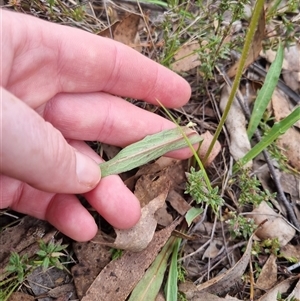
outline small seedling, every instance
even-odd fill
[[[269,202],[269,200],[276,197],[275,193],[271,194],[268,190],[263,191],[261,188],[261,184],[260,182],[254,174],[254,176],[250,176],[248,171],[247,170],[243,170],[241,169],[238,175],[234,178],[236,183],[238,183],[240,190],[239,203],[242,205],[252,204],[257,207],[260,203],[264,201]]]
[[[257,226],[252,218],[247,218],[241,215],[237,215],[234,211],[229,214],[233,217],[226,222],[229,226],[229,230],[231,235],[234,239],[237,237],[243,237],[247,240],[251,236],[253,232],[257,227]]]
[[[21,256],[17,253],[16,252],[12,252],[10,257],[8,265],[5,270],[10,274],[13,273],[15,273],[17,277],[18,282],[21,283],[22,283],[25,277],[26,273],[30,268],[28,261],[28,257],[25,255]]]
[[[35,261],[35,263],[42,266],[44,271],[53,266],[54,267],[61,269],[63,269],[63,266],[61,262],[60,263],[60,258],[61,256],[65,256],[66,255],[60,251],[62,251],[66,249],[67,245],[61,245],[61,242],[53,243],[55,242],[50,241],[47,245],[42,239],[39,243],[40,250],[35,254],[37,254],[39,258]]]

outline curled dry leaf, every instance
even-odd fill
[[[155,212],[164,205],[166,197],[168,192],[168,188],[161,194],[150,202],[146,206],[142,208],[141,213],[141,217],[139,221],[135,226],[130,229],[122,230],[115,229],[117,236],[115,241],[113,245],[115,248],[133,251],[134,252],[138,252],[146,248],[152,239],[157,225],[157,221],[154,216]]]
[[[225,123],[230,136],[230,152],[234,159],[237,161],[243,157],[251,148],[250,141],[249,141],[246,129],[246,119],[238,102],[235,98],[229,112],[227,119]],[[220,108],[223,112],[226,106],[230,92],[228,87],[226,85],[222,91],[220,103]],[[252,161],[249,161],[245,166],[245,168],[252,168]]]
[[[261,239],[274,238],[278,238],[280,246],[284,246],[293,238],[295,234],[295,230],[288,224],[284,220],[284,219],[271,208],[268,205],[264,200],[260,205],[251,212],[250,217],[252,217],[257,225],[261,224],[263,221],[267,220],[256,232],[256,236]]]

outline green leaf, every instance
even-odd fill
[[[275,123],[272,128],[268,133],[267,135],[262,138],[260,142],[255,145],[246,155],[235,164],[233,168],[233,172],[236,172],[240,166],[238,165],[243,166],[258,155],[260,153],[267,147],[276,140],[279,136],[283,134],[299,120],[300,120],[300,107],[297,107],[295,110],[286,117],[279,122]]]
[[[101,170],[101,176],[103,177],[128,171],[145,164],[167,153],[187,146],[185,139],[181,133],[179,128],[175,128],[160,132],[156,134],[145,137],[143,140],[132,144],[126,147],[122,150],[112,159],[99,165]],[[196,132],[184,126],[182,129],[192,144],[198,143],[203,139]]]
[[[284,47],[280,44],[277,52],[276,57],[269,70],[266,76],[264,85],[263,86],[258,93],[257,97],[255,101],[253,111],[249,123],[247,132],[248,134],[248,138],[251,139],[260,122],[265,111],[276,87],[280,76],[283,62],[284,54]]]
[[[157,295],[161,286],[167,266],[169,256],[173,250],[173,244],[176,238],[171,237],[165,245],[150,267],[146,272],[131,294],[131,295],[128,301],[155,301]]]
[[[178,263],[177,258],[178,260],[178,254],[181,241],[181,239],[177,238],[174,244],[172,256],[168,275],[167,283],[165,289],[166,301],[170,301],[177,300],[178,288],[177,281],[178,283]]]
[[[185,219],[188,225],[189,226],[190,226],[194,219],[201,214],[202,214],[203,210],[203,208],[197,208],[193,207],[189,209],[185,216]]]

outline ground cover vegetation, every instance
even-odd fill
[[[1,239],[3,246],[1,257],[0,300],[18,300],[35,297],[41,300],[226,300],[300,300],[299,268],[300,256],[299,158],[300,140],[300,68],[299,57],[300,13],[299,2],[295,0],[253,1],[209,1],[150,0],[146,2],[120,1],[86,1],[62,0],[30,1],[11,0],[2,2],[2,6],[54,22],[75,27],[122,42],[185,77],[192,87],[192,97],[187,105],[179,109],[167,110],[159,105],[153,106],[136,99],[125,99],[136,105],[171,119],[180,126],[189,125],[201,135],[202,141],[193,158],[185,162],[162,158],[134,168],[121,174],[122,178],[140,200],[143,208],[144,223],[130,233],[114,230],[89,207],[99,225],[99,234],[89,243],[75,243],[58,233],[45,223],[18,215],[8,210],[1,211]],[[96,142],[88,142],[94,149],[109,161],[119,149]],[[23,246],[22,236],[42,228],[41,236],[30,235],[31,239]],[[179,128],[176,134],[189,144],[189,130]],[[47,274],[51,281],[38,282],[42,274]],[[141,154],[131,153],[132,157]]]

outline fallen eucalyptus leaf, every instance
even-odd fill
[[[99,165],[101,170],[101,176],[103,177],[128,171],[145,164],[171,151],[186,147],[187,147],[187,143],[180,130],[177,126],[176,128],[163,131],[156,134],[147,136],[143,139],[126,147],[122,150],[112,159]],[[195,131],[186,127],[182,127],[182,130],[190,141],[191,144],[199,143],[202,139]]]
[[[142,208],[141,217],[138,223],[132,228],[123,230],[115,229],[117,236],[115,241],[113,245],[115,248],[127,250],[134,252],[139,252],[146,248],[151,241],[155,232],[157,222],[154,215],[157,210],[162,207],[168,194],[169,186],[164,192],[155,198],[151,201],[146,206]]]
[[[121,258],[110,262],[100,273],[94,281],[86,293],[86,295],[80,300],[85,301],[125,301],[127,297],[143,276],[148,268],[157,256],[159,252],[165,244],[176,227],[182,220],[181,218],[167,227],[155,233],[153,239],[150,243],[147,248],[140,252],[134,252],[126,251]]]

